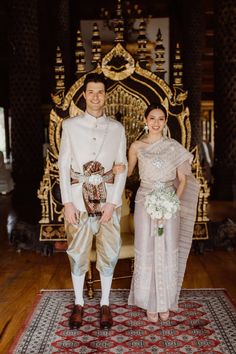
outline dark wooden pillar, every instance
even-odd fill
[[[37,211],[39,211],[39,204],[37,200],[37,192],[43,171],[43,124],[41,114],[40,87],[40,70],[39,47],[38,18],[38,0],[12,0],[9,7],[10,11],[9,36],[10,44],[10,73],[9,84],[10,98],[9,102],[12,120],[12,147],[13,169],[13,176],[15,183],[15,191],[12,200],[16,202],[18,214],[24,219],[32,219],[37,218]]]
[[[73,51],[71,44],[71,35],[70,12],[70,0],[60,0],[56,2],[55,11],[57,11],[57,29],[56,33],[57,33],[56,39],[57,41],[56,45],[60,46],[64,66],[65,70],[65,87],[67,91],[73,83],[75,79],[75,62],[72,62],[72,58],[74,58]],[[72,38],[74,39],[74,49],[75,47],[75,42],[76,38]]]
[[[221,200],[236,200],[236,58],[236,28],[235,24],[236,8],[236,2],[233,0],[217,0],[215,3],[215,46],[214,57],[215,63],[214,67],[215,85],[215,119],[216,123],[215,138],[215,155],[214,174],[215,180],[213,188],[213,198]]]
[[[204,38],[204,20],[203,0],[195,1],[183,0],[183,16],[182,20],[183,26],[183,63],[184,85],[184,89],[188,91],[187,105],[188,105],[190,112],[190,116],[192,132],[192,136],[191,147],[193,147],[200,144],[201,140],[201,125],[200,118],[201,100],[202,78],[202,57]]]

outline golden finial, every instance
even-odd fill
[[[78,77],[85,73],[86,72],[85,65],[85,52],[81,36],[81,32],[78,28],[77,32],[76,45],[75,55],[76,61],[76,76]]]
[[[101,62],[101,54],[102,56],[101,49],[101,42],[99,30],[97,23],[94,23],[93,26],[92,44],[92,58],[91,62],[94,64],[97,64]]]
[[[158,73],[164,80],[164,75],[166,72],[163,66],[165,62],[165,58],[164,57],[165,53],[165,49],[163,45],[163,41],[162,34],[160,28],[158,30],[156,42],[155,51],[155,61],[156,67],[155,72]]]
[[[115,35],[115,39],[114,42],[116,43],[123,42],[124,40],[124,19],[122,13],[122,9],[121,0],[119,0],[117,1],[116,14],[116,18],[112,21],[113,23]]]
[[[137,41],[138,45],[138,49],[137,56],[139,61],[142,66],[146,66],[147,62],[148,62],[147,49],[147,44],[146,29],[146,25],[144,21],[141,21],[140,25],[139,26],[139,35]]]
[[[65,77],[65,73],[64,68],[61,51],[59,46],[57,46],[56,51],[56,63],[54,67],[56,84],[55,90],[65,90],[65,82],[64,84]]]
[[[177,43],[176,46],[175,54],[175,58],[173,66],[173,87],[176,87],[183,88],[183,80],[182,82],[183,76],[183,63],[182,63],[180,47],[179,43]]]
[[[54,68],[56,85],[54,90],[51,94],[52,101],[56,104],[54,105],[60,106],[62,105],[64,100],[65,84],[64,82],[65,78],[64,68],[63,63],[61,51],[59,46],[57,46],[56,51],[56,62]]]

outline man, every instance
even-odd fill
[[[100,328],[109,329],[112,325],[112,317],[109,305],[109,297],[114,269],[117,262],[121,244],[120,235],[120,214],[122,193],[125,185],[127,168],[121,173],[114,176],[112,172],[113,164],[122,163],[127,166],[126,151],[126,141],[124,127],[117,121],[106,116],[103,111],[106,97],[106,87],[104,77],[96,73],[90,73],[85,77],[83,94],[86,102],[86,110],[83,115],[67,119],[63,122],[63,128],[59,156],[59,163],[60,185],[62,200],[64,207],[65,227],[67,235],[68,247],[67,252],[70,262],[72,279],[75,295],[75,304],[69,321],[71,328],[79,328],[82,323],[84,301],[83,296],[84,278],[89,266],[89,258],[93,236],[96,238],[97,262],[96,266],[100,274],[101,284],[100,317]]]

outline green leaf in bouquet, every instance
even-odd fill
[[[162,227],[158,227],[158,228],[157,232],[158,236],[162,236],[164,232],[164,228]]]

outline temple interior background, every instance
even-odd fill
[[[0,332],[6,349],[28,312],[36,292],[42,287],[71,287],[69,268],[63,246],[58,243],[56,251],[54,242],[39,242],[39,222],[42,217],[42,201],[39,197],[39,191],[47,159],[47,150],[50,146],[49,126],[52,109],[61,117],[60,105],[67,91],[87,72],[95,69],[100,60],[116,45],[119,31],[115,35],[114,26],[119,26],[122,17],[122,40],[118,40],[139,63],[148,70],[152,71],[172,88],[183,90],[187,95],[184,104],[188,107],[191,126],[191,143],[188,149],[198,146],[201,170],[207,186],[206,205],[206,234],[204,238],[195,239],[184,285],[188,287],[227,287],[232,296],[236,298],[236,289],[233,284],[236,273],[235,253],[236,239],[236,40],[236,4],[234,0],[207,0],[195,1],[183,0],[91,1],[87,4],[77,0],[10,0],[3,0],[0,5],[0,146],[2,152],[0,164],[0,213],[1,265],[0,282],[2,291]],[[18,294],[22,294],[22,284],[30,289],[30,295],[22,303],[23,308],[18,319],[13,316],[20,301],[14,294],[14,284]],[[130,272],[129,264],[118,263],[117,278]],[[26,270],[27,263],[33,272],[22,280],[16,269]],[[129,287],[129,280],[124,279],[114,283],[114,287]],[[57,268],[62,262],[67,265],[58,276]],[[121,13],[116,12],[120,4]],[[38,279],[33,273],[38,271]],[[224,279],[225,272],[229,278]]]

